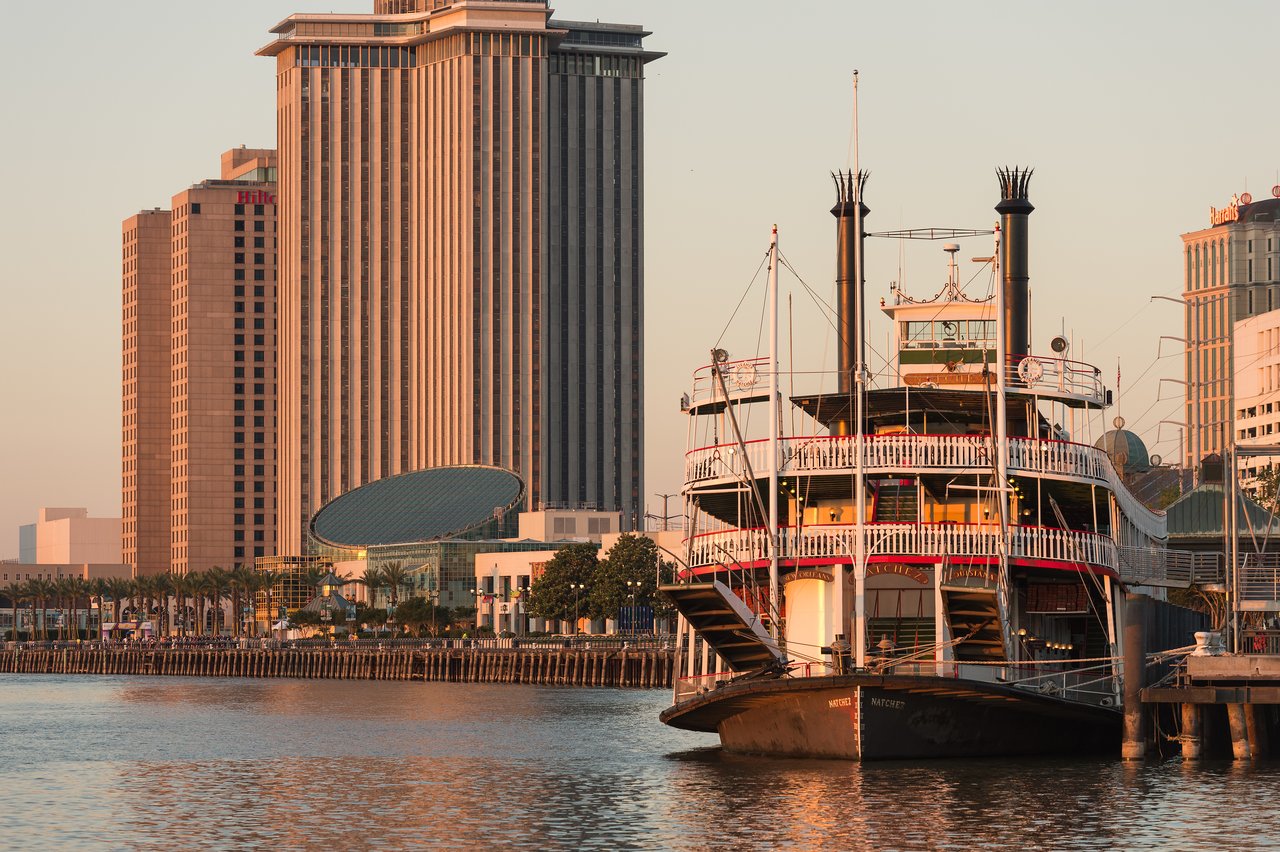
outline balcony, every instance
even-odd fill
[[[976,557],[994,559],[999,557],[999,529],[996,525],[880,523],[865,524],[867,558],[889,557],[964,558]],[[1041,560],[1076,564],[1085,563],[1119,573],[1122,565],[1112,538],[1096,533],[1031,526],[1013,526],[1009,532],[1009,557],[1018,560]],[[725,530],[701,534],[693,537],[690,566],[695,569],[712,565],[747,566],[764,564],[769,558],[767,531],[763,528]],[[856,530],[853,525],[817,525],[800,528],[788,527],[781,530],[779,560],[794,564],[803,560],[849,562],[853,555]]]
[[[865,470],[870,475],[927,472],[988,472],[992,470],[990,439],[984,435],[865,435],[864,444]],[[1104,451],[1087,445],[1058,441],[1011,438],[1008,472],[1066,478],[1109,487],[1109,461]],[[781,475],[851,474],[856,464],[856,436],[809,436],[783,438],[779,443],[779,471]],[[686,486],[697,485],[717,480],[743,481],[748,461],[756,477],[763,477],[770,468],[768,439],[747,442],[745,454],[736,445],[726,444],[692,450],[686,454]]]

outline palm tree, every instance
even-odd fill
[[[110,591],[109,581],[104,578],[99,577],[88,582],[88,594],[92,601],[96,600],[98,605],[97,608],[99,618],[97,636],[92,638],[101,638],[101,624],[106,620],[104,612],[105,600]]]
[[[128,597],[131,591],[132,581],[121,578],[115,578],[108,581],[108,592],[113,604],[113,620],[118,623],[121,618],[121,605],[124,599]]]
[[[385,565],[381,570],[385,587],[389,588],[390,609],[394,610],[398,603],[400,590],[408,585],[408,576],[401,562],[393,562]]]
[[[208,598],[212,611],[210,616],[213,635],[220,636],[223,621],[222,604],[227,598],[230,585],[230,578],[227,571],[219,567],[215,566],[205,573],[204,593]]]
[[[266,569],[261,569],[256,572],[259,578],[261,592],[265,594],[265,605],[267,637],[271,635],[276,616],[274,604],[275,588],[284,576],[282,572]]]
[[[18,616],[19,603],[28,600],[28,594],[25,583],[15,580],[8,583],[3,590],[3,595],[9,599],[12,612],[12,627],[10,641],[17,641],[19,625]]]
[[[78,617],[80,610],[79,604],[82,599],[87,599],[89,594],[90,586],[89,582],[82,577],[77,576],[68,579],[68,589],[70,593],[71,613],[71,628],[73,637],[78,640],[80,635],[79,621]],[[89,621],[88,614],[89,605],[87,600],[84,608],[86,613],[85,626],[87,631]]]
[[[256,572],[250,567],[245,565],[239,565],[228,574],[229,587],[232,597],[232,606],[234,614],[233,625],[233,635],[239,637],[241,633],[244,620],[244,609],[253,598],[258,586],[258,580]]]
[[[368,596],[368,604],[369,608],[374,608],[376,604],[376,590],[386,586],[386,581],[384,573],[379,567],[374,567],[367,570],[362,578],[356,581],[366,587]]]
[[[169,572],[152,576],[152,590],[155,597],[155,607],[161,634],[167,636],[170,632],[171,611],[170,600],[174,592],[173,577]]]
[[[33,633],[38,631],[42,640],[48,640],[47,619],[47,602],[53,591],[51,581],[41,579],[29,580],[27,584],[29,594],[33,602],[37,605],[40,617],[37,622],[34,610],[32,617]]]

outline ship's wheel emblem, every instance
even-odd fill
[[[1039,382],[1043,378],[1045,370],[1043,364],[1038,360],[1031,357],[1027,357],[1020,362],[1017,368],[1018,376],[1028,385],[1033,385]]]
[[[747,363],[743,363],[738,365],[734,368],[732,378],[735,385],[740,389],[749,389],[755,385],[757,378],[757,372],[754,365]]]

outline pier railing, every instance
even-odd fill
[[[1240,556],[1239,585],[1241,600],[1247,602],[1257,602],[1280,601],[1280,553],[1247,553]]]
[[[989,472],[992,468],[991,442],[987,436],[890,434],[864,436],[865,469],[872,475],[922,471]],[[1009,472],[1066,477],[1106,486],[1109,482],[1107,454],[1095,447],[1064,441],[1012,438],[1010,442]],[[782,475],[796,475],[850,472],[857,466],[856,436],[792,436],[780,440],[778,464]],[[734,444],[723,444],[692,450],[686,454],[686,485],[721,479],[740,480],[746,476],[747,462],[758,477],[770,468],[768,440],[755,440],[744,443],[745,451]]]
[[[1246,654],[1275,656],[1280,655],[1280,630],[1248,629],[1242,631],[1241,650]]]

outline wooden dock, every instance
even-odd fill
[[[1185,759],[1230,756],[1238,760],[1272,757],[1280,730],[1280,655],[1218,655],[1187,657],[1183,675],[1172,685],[1148,687],[1142,690],[1141,702],[1157,714],[1163,709],[1171,710],[1168,727],[1177,731],[1176,740]]]
[[[656,649],[593,649],[357,648],[310,648],[254,649],[69,647],[0,650],[0,673],[120,675],[158,675],[200,677],[285,678],[530,684],[586,687],[671,688],[673,672],[673,651]]]

